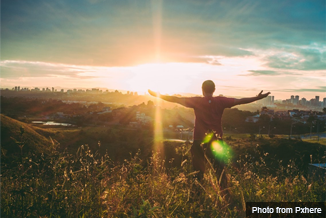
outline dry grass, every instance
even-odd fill
[[[262,154],[258,161],[253,161],[249,156],[243,155],[237,160],[237,166],[228,165],[227,173],[230,183],[229,188],[221,191],[219,184],[219,178],[212,169],[207,171],[202,181],[198,182],[192,169],[189,153],[185,155],[182,162],[179,166],[173,167],[173,160],[166,160],[171,163],[166,163],[159,154],[154,154],[148,159],[140,159],[141,155],[138,153],[130,159],[117,164],[112,162],[108,154],[102,155],[96,152],[92,152],[86,144],[79,148],[76,154],[54,152],[48,155],[39,155],[31,154],[21,158],[21,162],[14,164],[3,164],[1,178],[1,216],[6,217],[240,217],[244,216],[244,210],[245,202],[266,202],[271,201],[314,202],[323,201],[323,195],[326,191],[323,180],[318,180],[300,175],[300,170],[293,163],[286,168],[279,164],[279,170],[273,176],[263,173],[266,167],[265,158],[267,154]],[[286,173],[286,178],[282,178]]]

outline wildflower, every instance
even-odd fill
[[[307,184],[307,181],[303,175],[301,175],[301,179],[304,184]]]
[[[245,179],[250,179],[251,177],[251,173],[252,175],[251,171],[249,171],[244,174]]]
[[[309,184],[308,187],[307,192],[310,191],[312,184]]]
[[[293,184],[297,184],[299,180],[297,175],[293,180]]]
[[[181,168],[187,161],[187,159],[185,159],[181,164]]]
[[[262,193],[262,190],[260,190],[256,192],[256,196],[258,196],[258,197],[262,195],[263,191]]]

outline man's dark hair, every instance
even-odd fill
[[[205,93],[212,94],[215,90],[215,85],[213,81],[211,80],[208,80],[204,81],[202,85],[202,89]]]

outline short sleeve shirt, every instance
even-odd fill
[[[194,140],[203,140],[206,132],[211,130],[216,132],[222,137],[223,134],[221,121],[224,109],[227,108],[231,108],[234,104],[234,98],[220,97],[192,97],[188,98],[185,98],[185,102],[184,106],[194,109],[195,117]]]

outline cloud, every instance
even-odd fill
[[[223,65],[219,62],[218,58],[214,57],[211,57],[211,59],[207,60],[207,63],[213,65]]]
[[[16,61],[10,61],[6,60],[0,62],[1,78],[11,78],[34,77],[53,77],[62,76],[70,78],[86,79],[97,78],[96,76],[82,75],[86,73],[91,73],[95,70],[91,68],[93,67],[83,66],[68,65],[62,64],[50,63],[40,62],[20,61],[14,60]]]
[[[174,62],[193,62],[192,56],[202,56],[209,55],[230,57],[252,55],[249,49],[257,49],[266,50],[278,48],[282,45],[308,45],[312,43],[324,44],[325,22],[325,0],[307,1],[253,1],[249,0],[237,1],[217,1],[211,0],[173,1],[165,4],[162,0],[162,17],[161,21],[153,19],[155,14],[151,2],[142,0],[136,1],[110,1],[94,0],[82,1],[77,4],[72,1],[59,0],[55,1],[44,1],[38,0],[21,2],[4,0],[1,7],[2,47],[1,51],[2,59],[9,60],[24,60],[76,64],[108,66],[131,66],[137,64],[152,62],[155,58],[155,51],[160,50],[163,61]],[[270,56],[265,59],[273,68],[296,69],[321,69],[325,67],[324,62],[317,64],[321,56],[312,50],[310,54],[305,51],[297,55],[302,59],[281,59],[276,56]],[[155,36],[154,27],[159,29],[161,34]],[[179,54],[187,54],[188,58]]]
[[[298,48],[292,49],[294,48],[288,48],[290,49],[285,49],[274,54],[264,58],[268,67],[282,69],[292,69],[309,71],[312,70],[326,70],[326,61],[325,57],[326,53],[326,49],[322,50],[311,48]]]
[[[270,70],[250,70],[248,71],[252,73],[239,75],[240,76],[276,76],[293,75],[301,75],[300,73],[288,72],[282,72]]]
[[[317,88],[310,88],[294,89],[284,89],[281,91],[290,92],[326,92],[326,86],[320,86]]]
[[[247,74],[244,76],[262,76],[266,75],[264,76],[268,75],[266,76],[277,75],[283,75],[279,72],[267,70],[250,70],[248,71],[252,73],[251,74]]]

